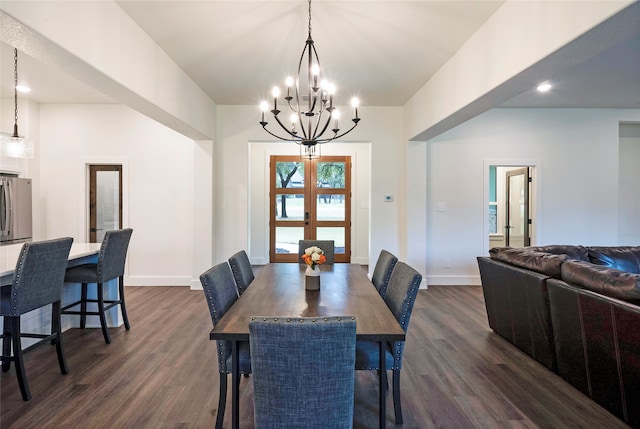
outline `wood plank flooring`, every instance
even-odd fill
[[[126,287],[127,303],[132,329],[127,332],[124,327],[111,329],[112,344],[105,344],[99,329],[72,329],[63,335],[70,373],[60,375],[54,349],[47,344],[26,354],[27,375],[33,395],[30,402],[22,401],[13,369],[0,377],[0,425],[1,429],[20,428],[213,428],[215,421],[219,380],[214,343],[207,338],[212,325],[202,291],[191,291],[185,287]],[[409,328],[402,372],[402,398],[405,423],[403,428],[590,428],[629,428],[625,424],[490,330],[488,326],[481,289],[473,286],[432,287],[419,292]],[[372,428],[377,426],[377,380],[375,372],[357,371],[354,428]],[[241,379],[241,428],[253,428],[252,383],[250,377]],[[391,396],[387,401],[387,427],[395,428]],[[230,390],[224,427],[230,427]]]

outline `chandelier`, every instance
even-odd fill
[[[25,138],[18,135],[18,104],[17,100],[18,84],[18,52],[16,48],[14,48],[14,123],[13,134],[5,132],[0,132],[0,156],[14,158],[33,158],[33,143]]]
[[[320,156],[319,145],[329,142],[342,137],[352,131],[357,125],[360,120],[358,113],[359,100],[354,97],[351,101],[351,105],[354,109],[354,116],[351,120],[350,128],[344,131],[339,128],[340,112],[334,104],[335,85],[324,79],[318,56],[311,33],[311,0],[308,0],[308,36],[298,64],[297,78],[287,77],[285,81],[286,93],[282,103],[288,105],[290,112],[289,120],[282,120],[279,115],[278,102],[281,95],[280,88],[276,86],[272,90],[273,102],[271,113],[280,128],[275,127],[278,131],[272,131],[267,128],[268,123],[265,119],[265,113],[269,110],[270,104],[266,101],[262,101],[260,105],[262,116],[260,123],[264,130],[273,136],[281,140],[293,142],[300,145],[301,157],[316,158]]]

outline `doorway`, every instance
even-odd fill
[[[349,156],[327,156],[316,159],[302,159],[298,156],[270,156],[270,191],[269,195],[270,205],[270,247],[269,256],[270,262],[298,262],[298,241],[302,239],[333,240],[335,244],[335,262],[350,262],[351,252],[351,160]]]
[[[517,165],[513,166],[505,165],[489,165],[489,198],[488,215],[489,249],[496,247],[526,247],[531,245],[535,237],[535,226],[532,214],[536,212],[535,202],[534,181],[535,166]]]
[[[506,222],[505,229],[505,246],[510,247],[525,247],[530,246],[529,225],[531,221],[529,211],[529,185],[530,181],[529,168],[525,167],[506,172],[506,185],[505,218]]]
[[[102,242],[105,232],[109,230],[122,229],[123,200],[122,195],[122,165],[89,165],[89,241],[92,243],[98,243]]]

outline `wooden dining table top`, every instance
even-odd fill
[[[305,290],[305,271],[306,265],[294,263],[270,263],[261,268],[247,289],[223,316],[210,333],[210,340],[249,340],[249,323],[252,317],[295,317],[356,316],[356,335],[358,340],[373,341],[404,341],[405,333],[367,276],[366,272],[360,265],[340,263],[320,265],[320,290]]]

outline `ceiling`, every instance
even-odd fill
[[[502,1],[415,0],[409,1],[316,1],[312,4],[312,33],[325,75],[336,83],[339,97],[345,101],[356,95],[364,106],[403,106],[460,47],[501,5]],[[259,1],[192,1],[188,0],[134,1],[117,1],[124,11],[219,105],[253,105],[268,96],[271,87],[282,83],[287,75],[294,73],[307,36],[308,5],[301,0]],[[628,39],[590,59],[547,79],[555,85],[551,92],[541,95],[532,89],[504,103],[502,107],[577,107],[640,108],[640,28],[635,37]],[[41,103],[115,103],[112,99],[66,74],[19,53],[19,78],[33,89],[27,97]],[[1,43],[0,88],[3,97],[13,96],[13,48]]]

